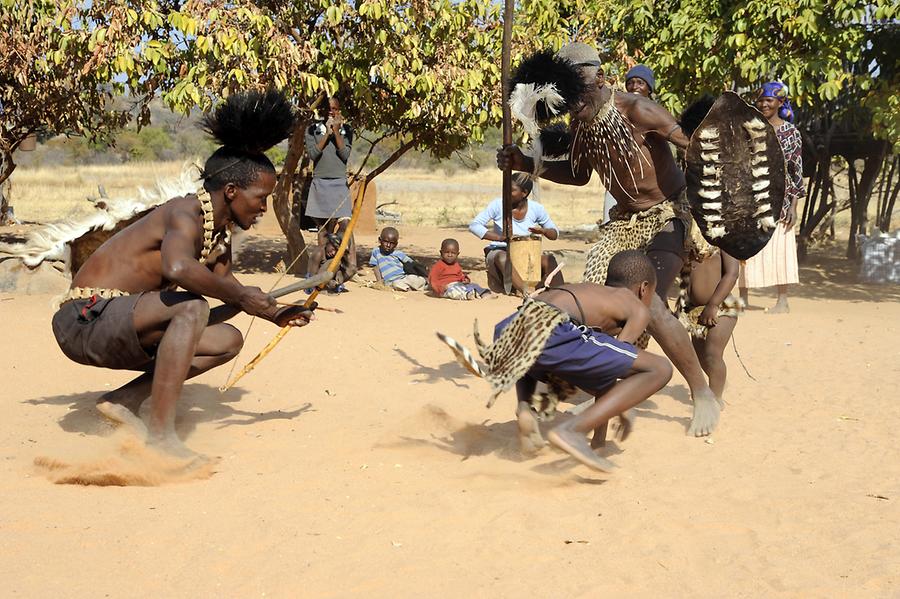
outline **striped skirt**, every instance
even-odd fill
[[[739,288],[758,288],[799,283],[799,277],[795,233],[795,228],[787,229],[783,223],[779,221],[768,244],[756,255],[744,262],[740,272]]]

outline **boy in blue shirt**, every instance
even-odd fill
[[[407,274],[404,269],[404,264],[412,264],[413,260],[403,252],[396,249],[399,238],[399,232],[394,227],[385,227],[379,235],[379,247],[373,250],[368,265],[375,267],[375,274],[378,282],[399,291],[420,290],[425,288],[427,281],[425,277],[414,274]]]
[[[502,228],[502,200],[499,198],[492,201],[487,208],[477,215],[469,226],[469,230],[479,238],[492,241],[484,250],[489,289],[496,293],[504,293],[504,276],[508,255]],[[512,191],[513,236],[541,235],[551,240],[556,240],[559,235],[558,229],[543,206],[527,199],[533,187],[533,180],[525,173],[513,174]],[[550,272],[557,268],[557,261],[551,253],[543,253],[541,259],[541,282],[537,287],[543,286],[543,281]],[[512,287],[522,293],[526,287],[514,271]],[[551,282],[551,286],[561,285],[564,281],[561,273],[556,273]]]

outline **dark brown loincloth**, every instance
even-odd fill
[[[135,294],[107,299],[97,296],[85,299],[75,299],[62,304],[52,318],[52,328],[59,346],[66,356],[77,363],[105,368],[143,371],[155,360],[141,345],[134,325],[133,310],[141,294]]]

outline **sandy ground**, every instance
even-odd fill
[[[223,396],[219,391],[230,364],[188,383],[179,411],[179,432],[194,449],[222,458],[209,478],[159,486],[104,487],[51,484],[54,474],[36,466],[35,459],[129,471],[135,481],[155,468],[99,419],[92,405],[100,393],[127,380],[128,374],[79,366],[64,359],[51,336],[47,296],[0,296],[3,319],[0,451],[0,577],[3,596],[136,597],[596,597],[608,591],[617,596],[781,597],[900,596],[900,465],[896,441],[900,418],[899,288],[855,285],[846,262],[827,256],[804,268],[788,317],[748,311],[736,329],[737,348],[755,380],[748,378],[729,347],[730,387],[720,429],[708,440],[685,437],[691,409],[686,386],[677,374],[664,390],[640,406],[635,434],[624,444],[613,442],[602,452],[622,467],[612,475],[600,475],[549,449],[534,459],[523,459],[516,450],[512,393],[486,410],[487,384],[467,374],[433,335],[436,328],[470,344],[472,322],[477,316],[484,331],[515,308],[513,298],[464,303],[353,286],[351,294],[322,297],[322,305],[342,308],[343,314],[321,312],[314,325],[291,333],[259,367]],[[466,268],[478,265],[479,242],[462,231],[401,231],[401,247],[433,256],[441,238],[452,233],[462,241]],[[275,263],[280,242],[266,228],[244,244],[241,270],[265,270]],[[257,321],[237,362],[242,365],[273,336],[275,326]],[[584,241],[547,244],[566,253],[569,274],[577,273]],[[276,275],[240,273],[248,281],[268,289]],[[766,306],[774,299],[763,293],[750,298]],[[250,319],[240,317],[235,324],[245,332]],[[159,481],[176,478],[157,470]]]

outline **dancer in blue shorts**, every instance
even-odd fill
[[[486,377],[495,391],[511,385],[510,377],[514,375],[518,402],[517,414],[523,447],[543,445],[538,427],[535,389],[538,381],[558,385],[560,381],[597,396],[594,405],[551,430],[548,436],[550,442],[592,468],[608,472],[613,464],[595,454],[585,438],[590,431],[605,431],[606,423],[615,416],[619,416],[661,389],[670,379],[673,368],[666,358],[638,349],[633,345],[649,323],[649,304],[657,286],[653,265],[641,251],[625,251],[614,256],[610,263],[605,286],[589,283],[571,284],[549,288],[524,304],[515,314],[502,321],[495,328],[493,345],[479,348],[487,365]],[[630,422],[624,421],[620,430],[623,438],[630,432]]]

